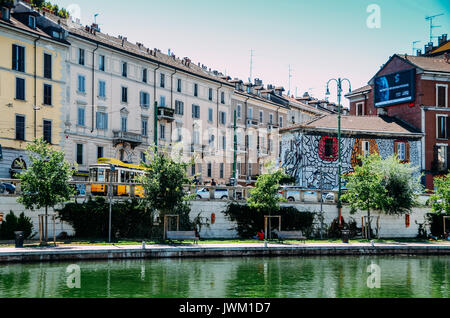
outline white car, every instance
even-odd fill
[[[214,199],[227,200],[228,198],[228,189],[215,189],[214,198]],[[197,194],[197,199],[210,199],[210,190],[206,188],[201,188],[203,189],[198,190],[196,194]]]
[[[304,190],[303,195],[304,201],[307,202],[317,202],[317,192],[315,192],[320,190],[314,189],[306,189],[299,187],[283,187],[279,192],[279,196],[283,196],[283,191],[286,191],[286,197],[289,203],[290,202],[299,202],[300,200],[300,192],[297,190]],[[323,196],[324,200],[326,195],[324,192]]]

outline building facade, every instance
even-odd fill
[[[423,184],[430,190],[434,189],[433,178],[448,173],[449,163],[449,123],[448,118],[450,109],[449,96],[450,70],[450,60],[447,54],[430,56],[416,56],[394,55],[389,60],[366,86],[356,90],[346,96],[350,101],[350,114],[354,116],[377,116],[381,114],[394,117],[407,123],[424,134],[422,138],[422,148],[421,167],[424,174]]]
[[[338,187],[339,165],[338,121],[337,115],[327,115],[313,120],[308,123],[281,129],[282,139],[282,165],[288,174],[296,179],[296,185],[307,188],[334,190]],[[404,162],[410,162],[413,166],[417,166],[419,175],[422,151],[421,142],[422,134],[418,131],[399,121],[385,116],[371,117],[344,116],[342,120],[341,155],[343,174],[352,172],[355,166],[360,164],[359,157],[377,153],[384,159],[395,154]]]
[[[63,127],[66,105],[66,85],[68,81],[66,62],[69,44],[65,39],[66,33],[63,28],[23,3],[18,3],[15,7],[1,6],[0,30],[0,106],[2,115],[0,121],[0,178],[14,178],[17,173],[30,164],[25,151],[26,146],[36,138],[42,138],[60,150],[63,146],[64,140]]]

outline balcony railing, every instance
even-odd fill
[[[174,110],[166,107],[158,107],[158,119],[161,120],[166,120],[170,122],[175,120],[175,114]]]
[[[259,125],[259,121],[258,121],[254,119],[247,119],[247,127],[258,127]]]
[[[135,147],[143,143],[146,138],[139,134],[123,131],[113,131],[114,136],[113,139],[114,147],[118,144],[124,143],[128,143],[133,147]]]

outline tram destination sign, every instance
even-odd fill
[[[415,101],[415,81],[416,69],[411,70],[403,71],[382,76],[375,78],[375,107],[382,107]]]

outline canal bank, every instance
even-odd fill
[[[249,257],[253,256],[264,257],[295,256],[359,256],[382,255],[450,255],[450,243],[433,243],[377,243],[373,245],[369,243],[351,243],[347,244],[329,243],[285,244],[246,244],[214,244],[190,245],[186,244],[180,245],[148,245],[144,247],[139,245],[127,246],[123,245],[119,246],[114,245],[102,246],[74,246],[23,248],[19,249],[13,248],[6,248],[0,249],[0,263],[50,262],[67,261],[108,260],[165,258],[238,257]]]

